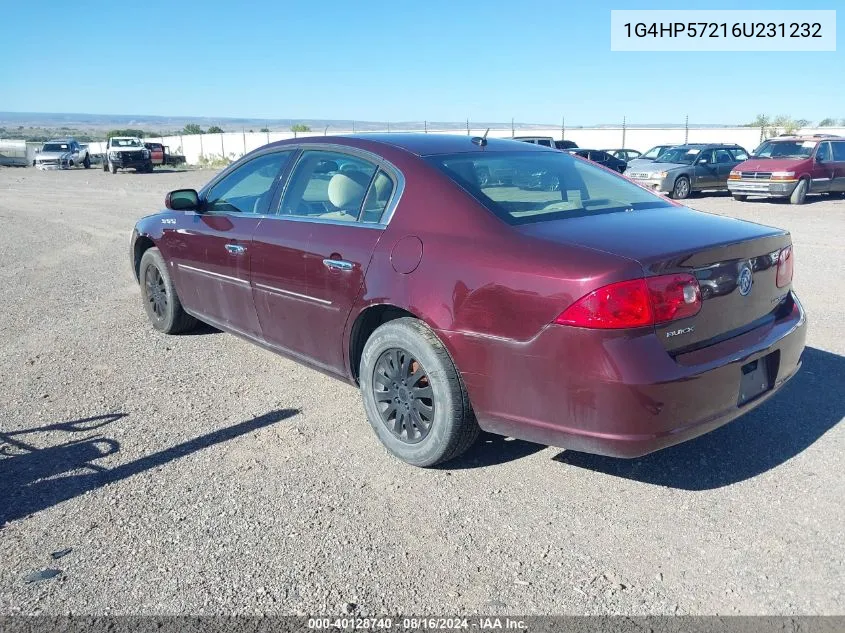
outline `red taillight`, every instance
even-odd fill
[[[776,283],[778,288],[784,287],[791,283],[793,276],[793,263],[794,259],[792,250],[792,245],[790,245],[781,250],[778,259],[778,263],[776,279]]]
[[[600,288],[586,295],[567,308],[554,322],[558,324],[589,328],[612,329],[641,327],[694,316],[701,309],[701,296],[699,284],[691,274],[672,274],[642,279],[619,282]]]
[[[701,308],[702,303],[700,287],[696,278],[690,274],[674,274],[648,278],[646,282],[649,288],[654,314],[654,323],[661,323],[691,317],[698,313]]]

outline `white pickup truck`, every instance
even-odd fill
[[[83,147],[73,138],[48,140],[36,154],[33,163],[35,167],[42,169],[68,169],[75,166],[82,166],[87,169],[91,167],[91,160],[87,148]]]
[[[142,140],[136,137],[110,137],[107,142],[102,170],[114,173],[119,169],[135,168],[136,172],[145,172],[149,173],[153,171],[153,164],[150,150],[146,148]]]

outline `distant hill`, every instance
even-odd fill
[[[388,129],[403,130],[422,130],[426,127],[435,130],[465,130],[468,122],[416,121],[368,121],[309,119],[271,119],[137,115],[110,115],[75,113],[46,113],[0,112],[0,127],[12,132],[17,128],[42,128],[59,130],[63,129],[99,132],[117,128],[132,128],[164,132],[173,132],[183,129],[186,124],[197,124],[204,128],[215,125],[226,131],[257,130],[266,127],[273,131],[288,131],[293,124],[305,124],[315,131],[326,129],[368,131],[380,131]],[[560,123],[536,123],[514,122],[515,127],[521,130],[558,128]],[[472,128],[510,129],[511,122],[488,122],[471,120]],[[683,123],[658,123],[642,124],[628,123],[627,127],[649,128],[684,127]],[[621,122],[589,125],[565,125],[571,129],[589,127],[620,127]],[[695,128],[724,127],[723,123],[690,125]]]

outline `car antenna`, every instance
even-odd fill
[[[487,146],[487,136],[489,132],[490,128],[487,128],[483,136],[479,137],[472,137],[471,142],[481,147]]]

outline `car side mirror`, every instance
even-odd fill
[[[698,160],[698,164],[700,164],[704,165],[708,164],[708,161],[706,157],[703,157]]]
[[[167,209],[181,211],[199,210],[200,206],[199,196],[197,191],[193,189],[181,189],[175,190],[168,193],[165,198],[165,205]]]

